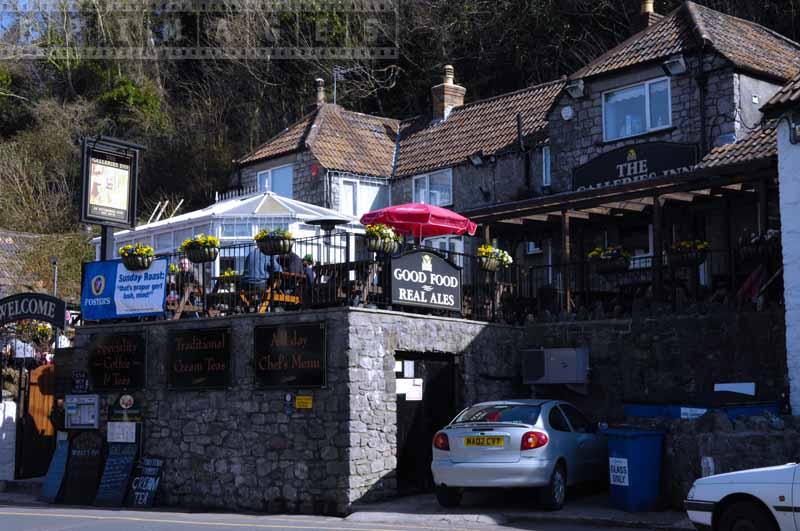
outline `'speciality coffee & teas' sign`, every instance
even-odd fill
[[[198,329],[174,331],[170,333],[168,345],[169,351],[168,380],[169,387],[175,389],[218,389],[227,388],[230,384],[231,367],[230,334],[230,328],[216,328],[214,329]]]
[[[620,148],[601,155],[574,169],[573,174],[573,190],[578,191],[601,189],[691,172],[698,162],[698,151],[696,145],[667,142],[649,142]]]
[[[98,334],[93,336],[89,348],[89,369],[92,385],[95,390],[131,390],[144,388],[146,383],[146,340],[144,334]]]
[[[254,356],[256,384],[262,387],[279,388],[299,388],[322,387],[326,386],[326,331],[324,323],[289,325],[259,326],[254,328]]]
[[[461,273],[460,269],[435,253],[422,250],[416,250],[392,260],[391,267],[391,280],[392,304],[430,308],[454,311],[461,311]]]

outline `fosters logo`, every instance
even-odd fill
[[[86,297],[83,302],[85,304],[91,306],[100,306],[111,305],[112,301],[110,297],[99,297],[104,291],[106,287],[106,277],[103,275],[95,275],[90,282],[90,290],[93,297]]]
[[[105,288],[106,282],[105,276],[101,275],[96,275],[98,276],[93,277],[91,281],[91,291],[94,296],[99,296],[103,292]]]

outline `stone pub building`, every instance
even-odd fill
[[[581,405],[596,419],[622,420],[631,405],[712,407],[743,399],[714,392],[718,383],[754,383],[749,401],[788,409],[778,188],[776,123],[763,107],[800,69],[800,45],[765,28],[687,1],[669,14],[655,14],[652,1],[643,1],[640,20],[631,37],[566,78],[467,103],[468,88],[457,85],[454,68],[445,66],[443,82],[432,87],[431,114],[404,120],[363,115],[326,102],[321,81],[315,110],[238,161],[237,186],[256,186],[355,216],[389,203],[427,202],[461,212],[481,225],[479,237],[440,237],[423,242],[462,270],[463,300],[458,313],[399,307],[384,297],[340,301],[327,307],[304,305],[283,311],[187,320],[81,326],[69,370],[88,370],[97,360],[98,345],[114,336],[134,336],[142,346],[141,373],[134,388],[93,387],[102,399],[100,430],[121,393],[130,393],[142,408],[144,454],[166,459],[160,500],[172,505],[329,513],[346,513],[355,504],[426,487],[431,435],[462,407],[479,400],[537,396],[565,397]],[[561,385],[523,373],[529,349],[585,347],[590,371]],[[748,453],[746,464],[733,439],[722,453],[693,440],[679,452],[668,436],[667,468],[683,457],[689,474],[700,475],[700,456],[714,455],[718,471],[790,460],[794,455]],[[220,346],[209,351],[216,374],[174,374],[179,341]],[[478,270],[473,255],[484,240],[512,253],[516,263],[492,276]],[[294,349],[310,372],[265,376],[263,367],[279,366],[282,353],[266,347]],[[688,479],[667,474],[670,500],[683,500]]]

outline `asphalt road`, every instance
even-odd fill
[[[190,529],[214,531],[226,531],[244,529],[282,531],[318,530],[345,531],[451,531],[455,530],[470,531],[514,531],[584,531],[596,530],[616,531],[612,528],[598,528],[578,526],[571,524],[548,523],[495,526],[457,526],[449,527],[438,524],[428,526],[411,524],[407,525],[368,523],[357,523],[337,518],[287,515],[252,515],[209,513],[191,513],[151,511],[106,510],[42,506],[33,507],[0,505],[0,531],[62,531],[66,530],[129,531],[180,531]]]

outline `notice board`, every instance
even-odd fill
[[[40,499],[49,503],[55,503],[58,499],[66,471],[69,453],[69,441],[66,432],[58,432],[56,448],[54,452],[46,475],[43,484]]]
[[[126,505],[130,507],[143,508],[153,507],[153,505],[162,474],[164,459],[149,457],[144,457],[139,462],[135,468],[126,500]]]
[[[125,499],[138,448],[136,443],[110,443],[102,477],[94,501],[94,505],[106,507],[120,507]]]

